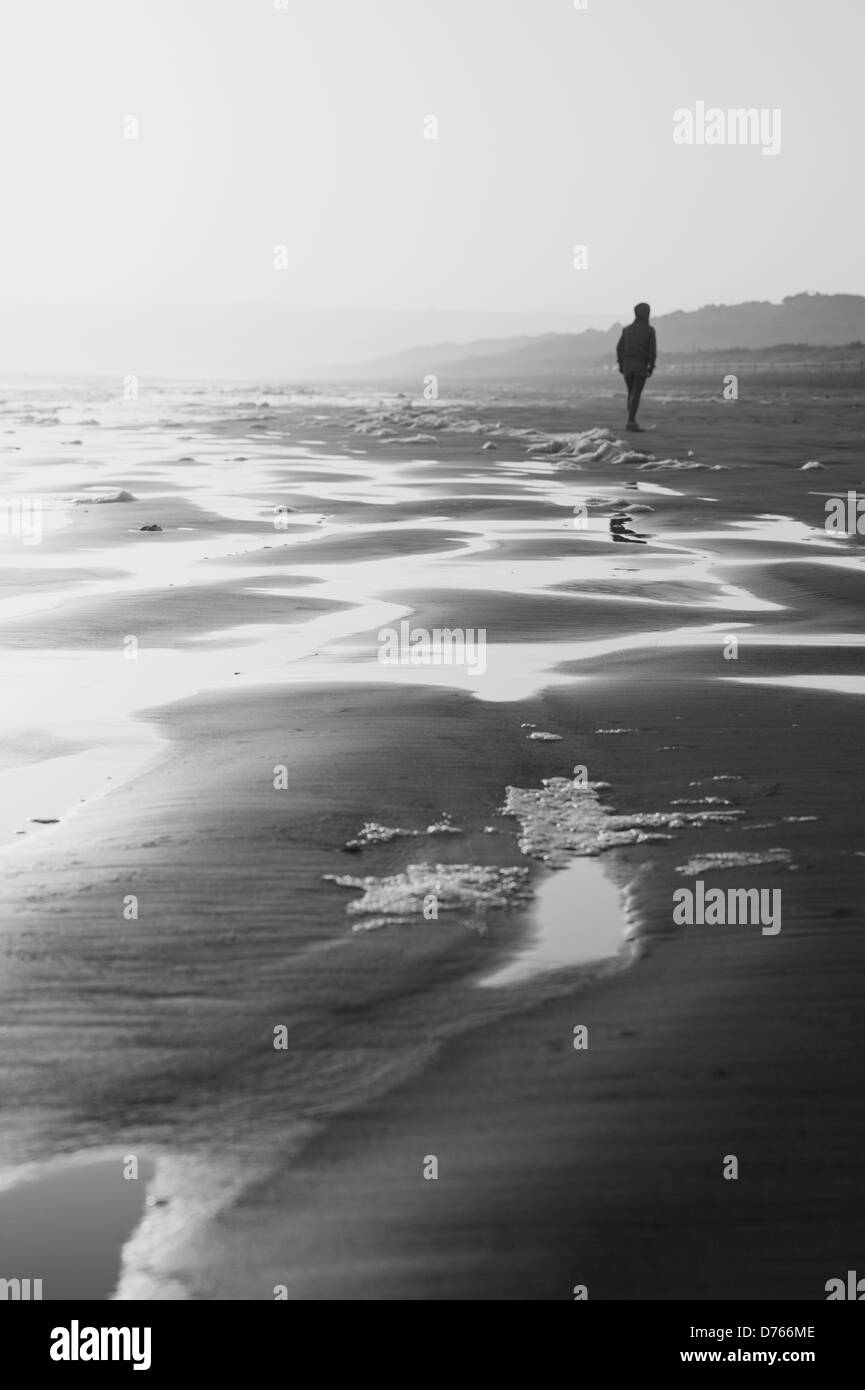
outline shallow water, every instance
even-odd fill
[[[141,1219],[155,1165],[149,1158],[118,1154],[111,1157],[54,1163],[38,1175],[23,1176],[15,1185],[0,1190],[0,1247],[3,1278],[40,1279],[42,1300],[105,1300],[111,1297],[120,1276],[122,1249]]]
[[[521,984],[551,971],[605,961],[623,952],[626,927],[619,890],[610,882],[600,864],[592,860],[578,859],[539,885],[530,921],[531,938],[513,960],[479,981],[480,987],[495,988]]]
[[[285,409],[335,404],[327,397],[239,388],[160,388],[136,402],[121,402],[100,384],[77,388],[61,383],[24,392],[8,384],[0,412],[17,450],[4,455],[6,497],[39,497],[45,504],[42,542],[0,533],[6,580],[0,592],[0,713],[14,747],[0,771],[0,842],[8,881],[30,842],[61,859],[72,813],[157,761],[167,748],[160,728],[143,713],[205,691],[255,692],[368,685],[465,691],[484,704],[505,706],[554,689],[578,692],[624,654],[675,661],[720,648],[731,630],[762,654],[807,650],[815,675],[735,676],[682,663],[693,681],[748,680],[819,690],[865,694],[865,678],[823,672],[822,663],[864,643],[861,633],[791,628],[794,599],[767,584],[792,559],[843,579],[861,574],[862,560],[847,543],[781,513],[729,516],[717,499],[687,494],[725,476],[676,473],[680,488],[656,483],[604,446],[597,476],[568,472],[568,459],[525,455],[535,431],[498,433],[498,452],[466,452],[465,472],[437,445],[390,445],[386,460],[373,457],[377,439],[348,430],[343,446],[315,444],[325,432],[307,417],[275,416],[264,400]],[[420,1044],[413,1010],[423,1011],[418,972],[406,997],[405,1054],[383,1059],[378,1023],[366,1024],[349,950],[355,925],[358,948],[374,950],[381,934],[400,933],[403,952],[460,950],[459,929],[519,898],[528,878],[538,886],[521,941],[513,928],[506,953],[493,933],[489,971],[474,956],[464,974],[487,1008],[556,972],[627,958],[623,897],[594,855],[651,843],[687,827],[722,828],[738,821],[736,808],[663,808],[639,817],[572,799],[562,744],[536,739],[538,779],[512,790],[505,854],[493,869],[459,836],[441,879],[455,894],[436,934],[415,921],[418,899],[434,880],[443,835],[424,843],[426,819],[401,838],[361,841],[360,855],[392,853],[393,861],[354,861],[325,939],[311,943],[295,957],[301,997],[309,963],[332,961],[342,990],[322,1006],[340,1021],[336,1040],[317,1020],[322,1047],[304,1046],[276,1081],[242,1069],[229,1106],[210,1077],[181,1080],[151,1105],[162,1206],[145,1209],[114,1189],[116,1159],[54,1169],[18,1192],[32,1235],[16,1224],[5,1227],[10,1248],[37,1252],[20,1277],[80,1278],[103,1299],[120,1276],[122,1296],[186,1296],[171,1268],[193,1236],[206,1249],[208,1223],[244,1187],[251,1159],[239,1136],[281,1162],[322,1094],[334,1106],[419,1067],[451,1024],[446,994]],[[381,662],[379,633],[416,615],[429,594],[455,625],[478,626],[477,610],[500,613],[486,629],[482,666]],[[171,987],[168,1029],[203,997],[215,1011],[224,1002],[207,969],[228,994],[204,927],[200,977]],[[628,516],[647,544],[626,549],[610,534],[610,516],[631,504],[655,508]],[[136,955],[123,982],[135,999],[129,1026],[150,1043]],[[192,588],[214,595],[174,630],[158,625]],[[113,1142],[89,1111],[72,1137],[85,1149]],[[251,947],[233,966],[241,985],[265,990]],[[518,842],[545,867],[502,880]],[[388,828],[393,822],[372,776],[366,822]],[[96,488],[131,491],[133,503],[81,503]],[[219,605],[229,588],[249,603],[249,622]],[[78,1209],[79,1224],[62,1238],[69,1260],[47,1242]],[[80,971],[72,923],[64,966]],[[341,399],[353,415],[380,396]],[[114,1080],[123,1061],[106,1050],[104,1065]],[[295,607],[312,598],[339,605],[323,609]],[[143,536],[138,528],[157,519],[165,530]],[[38,1167],[56,1140],[32,1149]],[[597,630],[579,618],[589,608],[600,617]],[[130,635],[140,644],[133,660],[123,650]],[[348,911],[363,892],[371,911]],[[626,734],[619,716],[605,732]],[[410,880],[408,863],[427,866]],[[154,984],[154,1009],[166,1006]]]

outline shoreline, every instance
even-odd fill
[[[410,464],[338,419],[317,455],[292,453],[248,508],[289,493],[295,468],[305,517],[331,509],[332,530],[301,529],[304,545],[228,558],[179,618],[142,608],[170,648],[213,628],[207,597],[228,606],[212,672],[249,657],[249,679],[229,677],[178,701],[137,704],[163,750],[153,766],[7,853],[3,1081],[23,1124],[16,1141],[81,1152],[123,1141],[154,1153],[161,1200],[128,1241],[118,1297],[270,1297],[268,1278],[297,1297],[556,1298],[587,1282],[590,1297],[821,1297],[824,1279],[848,1265],[860,1233],[851,1220],[861,1033],[855,1006],[860,845],[845,817],[854,791],[843,748],[856,745],[856,697],[750,681],[852,678],[859,602],[855,550],[825,547],[818,567],[796,536],[762,523],[738,534],[729,520],[755,513],[775,484],[744,463],[732,474],[666,474],[634,528],[664,537],[641,551],[574,536],[568,508],[588,492],[610,497],[641,475],[584,467],[575,480],[507,447],[491,457],[464,436],[437,439],[432,460]],[[515,850],[519,824],[498,814],[507,787],[537,789],[579,763],[611,785],[606,799],[620,817],[679,816],[670,841],[620,843],[596,858],[641,930],[631,967],[563,970],[493,990],[477,987],[531,950],[531,909],[493,910],[485,936],[452,919],[353,934],[344,891],[324,881],[331,874],[398,875],[413,858],[528,869],[537,890],[543,866]],[[455,612],[495,634],[493,678],[512,698],[482,698],[430,679],[365,681],[377,618],[396,609],[420,626],[452,626]],[[670,903],[681,866],[710,851],[753,856],[776,845],[789,849],[795,867],[748,866],[747,883],[776,882],[795,899],[776,941],[753,929],[673,929]],[[828,1160],[795,1107],[792,1056],[801,1093],[819,1095],[841,1186],[813,1223],[793,1215],[804,1194],[826,1191]],[[463,833],[387,843],[347,857],[342,848],[367,820],[421,832],[448,811]],[[352,439],[369,447],[361,476],[393,463],[374,497],[341,486],[334,467]],[[105,601],[81,599],[75,623],[98,634],[132,626]],[[300,602],[296,670],[286,668],[274,631],[285,601]],[[787,511],[808,516],[815,479],[774,469]],[[354,587],[380,604],[365,627],[338,607],[353,585],[347,563],[373,566]],[[730,824],[685,821],[707,796],[727,799],[745,814]],[[803,1148],[785,1158],[760,1118],[772,1106]],[[717,1149],[743,1147],[743,1183],[722,1184]],[[427,549],[462,565],[460,584],[438,585]],[[731,627],[741,635],[739,668],[724,665],[721,644]],[[705,457],[718,462],[736,446],[728,431],[711,436]],[[310,628],[337,603],[322,657]],[[378,538],[398,560],[378,589]],[[419,1159],[441,1150],[441,1178],[427,1183]],[[281,801],[271,779],[276,764],[288,766],[290,795]],[[196,1208],[194,1174],[212,1172],[210,1198]],[[591,1042],[583,1055],[572,1048],[573,1025],[586,1021]],[[452,478],[467,459],[493,486]],[[828,1037],[846,1061],[843,1079],[832,1079]],[[141,920],[123,926],[122,901],[132,891]],[[523,586],[502,585],[509,566],[529,566]],[[289,1049],[274,1055],[272,1030],[288,1027]],[[829,929],[836,958],[826,964],[818,934]],[[190,519],[175,499],[160,523]],[[276,663],[267,680],[260,661],[271,640]],[[530,743],[528,723],[562,740]],[[52,1024],[32,1021],[34,996]],[[837,743],[825,748],[827,709]],[[283,564],[297,572],[275,591]]]

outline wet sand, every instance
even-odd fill
[[[854,1266],[863,1238],[855,1191],[863,1156],[860,888],[865,841],[857,826],[858,696],[751,681],[855,676],[861,671],[858,542],[825,536],[823,500],[861,482],[861,401],[804,390],[733,403],[647,398],[644,413],[658,424],[633,447],[708,469],[659,471],[527,456],[527,440],[443,430],[433,444],[395,445],[356,430],[362,408],[267,411],[267,439],[246,420],[226,419],[162,451],[196,456],[180,477],[132,450],[110,478],[140,500],[89,507],[26,554],[36,610],[1,613],[0,639],[20,680],[66,651],[81,692],[104,692],[91,720],[31,694],[32,725],[19,768],[88,742],[101,712],[118,711],[105,748],[124,746],[134,728],[147,746],[143,769],[9,840],[3,869],[2,1087],[10,1117],[1,1153],[8,1171],[69,1155],[139,1146],[157,1156],[152,1205],[125,1250],[117,1297],[268,1298],[283,1284],[291,1298],[570,1299],[578,1283],[594,1298],[824,1298],[824,1281]],[[582,763],[610,811],[635,816],[698,814],[703,797],[722,797],[741,817],[667,825],[665,838],[614,845],[593,860],[619,892],[631,949],[498,986],[477,987],[521,957],[538,932],[531,904],[353,932],[352,893],[325,876],[398,876],[412,861],[525,869],[536,893],[560,874],[519,850],[517,822],[500,814],[506,790],[569,775]],[[792,861],[705,872],[712,885],[781,887],[784,927],[772,938],[755,926],[673,926],[670,901],[688,860],[706,854],[767,854],[782,847]],[[376,633],[406,615],[414,626],[487,628],[485,673],[380,666]],[[461,403],[465,417],[550,433],[620,424],[615,401],[595,393],[577,401]],[[611,543],[616,499],[653,507],[629,519],[648,544]],[[349,853],[343,848],[367,821],[420,832]],[[572,906],[576,933],[599,915],[596,898]],[[241,491],[234,454],[255,455],[252,481]],[[588,530],[573,527],[573,506],[590,497]],[[460,834],[426,834],[447,812]],[[56,566],[55,602],[46,603],[46,562]],[[121,656],[128,634],[141,642],[137,662]],[[721,1176],[729,1154],[739,1157],[738,1181]],[[572,1046],[577,1025],[588,1026],[588,1048]],[[145,466],[164,498],[147,499]],[[273,506],[297,509],[274,529]],[[530,741],[531,724],[561,741]],[[166,531],[129,537],[152,520]]]

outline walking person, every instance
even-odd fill
[[[652,375],[655,366],[657,346],[655,329],[649,324],[650,306],[646,303],[639,303],[634,308],[634,322],[623,329],[616,350],[619,371],[624,375],[628,396],[628,417],[626,429],[632,431],[642,431],[636,417],[645,381]]]

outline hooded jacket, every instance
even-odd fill
[[[617,345],[616,352],[619,368],[624,374],[637,373],[649,374],[655,368],[657,346],[655,329],[649,324],[649,306],[639,305],[635,311],[636,316],[633,323],[623,329]]]

